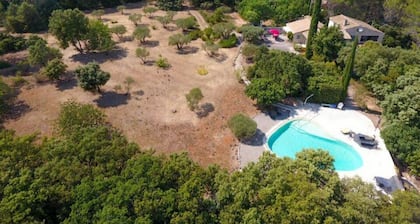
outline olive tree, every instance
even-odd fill
[[[144,62],[142,63],[145,64],[147,60],[147,58],[150,54],[150,53],[146,48],[140,47],[136,49],[136,56],[142,60],[140,61]]]
[[[110,32],[113,33],[121,40],[123,39],[124,35],[127,31],[126,27],[123,25],[117,25],[115,26],[114,26],[110,28]]]
[[[105,85],[106,83],[110,78],[110,74],[100,69],[100,65],[95,62],[91,62],[86,65],[82,67],[77,68],[75,71],[76,77],[78,78],[79,84],[84,90],[91,91],[95,91],[100,92],[100,86]]]
[[[168,44],[171,46],[176,45],[176,46],[178,50],[182,50],[183,47],[191,42],[191,38],[190,35],[180,34],[175,34],[171,36],[170,35]]]
[[[134,30],[133,35],[133,37],[139,41],[141,42],[139,43],[144,43],[146,38],[149,37],[151,37],[150,33],[150,29],[146,26],[139,26]]]
[[[138,25],[141,21],[142,15],[140,14],[132,14],[131,15],[130,14],[128,18],[135,26],[139,26]]]

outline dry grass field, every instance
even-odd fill
[[[233,62],[238,50],[237,48],[219,50],[226,56],[222,62],[209,57],[201,48],[202,40],[193,41],[187,48],[187,53],[179,54],[174,46],[168,46],[168,36],[181,31],[173,29],[167,30],[156,20],[143,16],[141,23],[157,27],[151,30],[151,37],[144,46],[150,51],[151,64],[145,65],[134,55],[139,43],[131,40],[117,43],[117,49],[109,53],[80,54],[70,47],[62,51],[65,63],[68,65],[69,75],[66,79],[57,83],[37,83],[32,76],[25,76],[29,83],[21,88],[14,106],[13,114],[4,123],[5,127],[16,131],[20,135],[39,132],[41,136],[52,136],[54,123],[58,115],[60,104],[70,99],[95,105],[106,114],[110,123],[119,129],[132,141],[136,142],[144,149],[152,148],[158,153],[169,153],[187,151],[192,158],[204,166],[215,163],[229,169],[236,168],[235,140],[229,129],[226,127],[227,119],[236,112],[242,112],[253,116],[256,112],[253,102],[244,95],[243,85],[239,84],[234,73]],[[71,72],[78,67],[91,61],[97,61],[102,69],[110,73],[112,78],[102,88],[102,94],[95,94],[84,91],[78,86]],[[214,110],[205,117],[201,118],[188,109],[185,96],[188,91],[196,87],[201,88],[204,97],[201,103],[213,104]],[[123,16],[118,12],[107,13],[101,18],[112,27],[111,20],[127,26],[127,37],[134,31],[134,25],[127,19],[130,13],[142,13],[141,8],[129,8]],[[166,70],[160,69],[151,63],[160,56],[167,58],[172,67]],[[135,80],[129,95],[125,95],[124,81],[129,76]],[[57,46],[56,40],[46,33],[44,36],[52,46]],[[205,76],[198,75],[197,69],[204,66],[209,71]],[[187,11],[177,13],[174,19],[189,16]],[[115,90],[119,84],[123,90]],[[165,12],[159,11],[155,15],[163,14]],[[10,81],[11,77],[5,77]]]

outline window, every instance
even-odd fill
[[[370,40],[374,41],[378,41],[378,38],[380,37],[376,36],[361,36],[360,41],[361,42],[365,42]]]

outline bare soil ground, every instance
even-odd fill
[[[62,51],[70,73],[66,80],[55,83],[37,84],[32,76],[25,77],[30,83],[20,89],[12,115],[3,123],[6,128],[15,130],[20,135],[38,132],[42,135],[49,136],[53,135],[53,126],[59,112],[60,104],[70,99],[80,102],[96,105],[104,111],[112,125],[118,128],[131,140],[138,143],[143,149],[153,148],[158,153],[169,153],[187,151],[192,158],[204,166],[215,163],[231,170],[237,166],[234,137],[226,126],[227,120],[235,112],[242,112],[253,116],[256,112],[253,102],[244,95],[243,87],[234,75],[233,60],[239,49],[220,49],[227,59],[220,61],[209,58],[201,48],[201,40],[194,41],[186,48],[185,52],[179,53],[174,46],[168,46],[168,36],[181,31],[173,29],[165,30],[158,21],[144,16],[141,23],[158,28],[150,30],[152,36],[144,45],[150,52],[150,62],[145,66],[135,55],[135,50],[140,44],[135,41],[118,42],[116,50],[108,54],[103,53],[91,54],[79,54],[71,47]],[[95,94],[81,90],[71,72],[78,67],[91,61],[99,62],[103,70],[110,72],[111,78],[106,85],[102,87],[102,94]],[[185,97],[189,90],[196,87],[201,88],[204,98],[201,102],[214,107],[214,111],[202,119],[188,109]],[[127,19],[130,13],[142,13],[141,9],[129,7],[123,16],[117,12],[105,14],[102,18],[111,26],[113,20],[128,27],[127,37],[134,31],[134,25]],[[171,66],[168,70],[159,69],[152,64],[160,55],[167,58]],[[131,76],[135,81],[131,88],[131,95],[125,95],[124,80]],[[50,35],[46,34],[44,36],[52,46],[57,46],[56,40]],[[198,75],[197,70],[202,65],[209,71],[205,76]],[[179,12],[174,19],[189,16],[187,12]],[[114,90],[117,85],[123,86],[123,90]],[[154,15],[164,15],[161,10]]]

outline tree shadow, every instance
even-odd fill
[[[264,145],[267,139],[265,133],[263,132],[259,129],[257,129],[255,134],[251,137],[250,138],[241,140],[241,143],[252,146],[260,146]]]
[[[117,48],[108,52],[92,52],[84,54],[77,54],[70,57],[74,61],[81,62],[79,63],[86,64],[92,62],[103,63],[110,60],[115,60],[120,59],[126,57],[128,53],[127,49],[121,48]]]
[[[270,117],[271,119],[276,121],[279,120],[283,120],[289,117],[289,111],[286,110],[279,107],[272,107],[263,110],[263,113]]]
[[[216,109],[214,108],[213,104],[209,103],[205,103],[200,106],[200,107],[196,112],[197,117],[199,118],[203,118],[207,116]]]
[[[78,83],[77,79],[73,76],[67,76],[67,77],[61,80],[57,81],[56,86],[56,87],[59,91],[63,91],[72,89],[76,87]]]
[[[159,41],[149,40],[147,40],[141,44],[142,46],[147,47],[155,47],[159,46],[160,42],[159,44]]]
[[[143,64],[147,66],[151,66],[155,65],[155,62],[157,61],[153,60],[146,60]]]
[[[121,94],[112,91],[112,92],[103,92],[99,98],[94,100],[95,104],[96,102],[98,106],[102,108],[115,107],[129,103],[127,102],[130,98],[130,95],[128,94]]]
[[[197,53],[199,49],[198,47],[190,46],[187,46],[183,47],[184,48],[178,50],[177,53],[180,54],[190,54]]]
[[[143,90],[139,90],[132,93],[138,96],[143,96],[144,95],[144,91]]]
[[[28,104],[22,100],[18,100],[20,101],[13,102],[12,104],[8,105],[7,111],[4,115],[4,120],[8,120],[10,119],[15,120],[32,110]]]
[[[214,54],[207,54],[207,56],[211,58],[217,62],[221,63],[221,62],[225,61],[228,57],[226,54],[222,53],[216,53]]]

